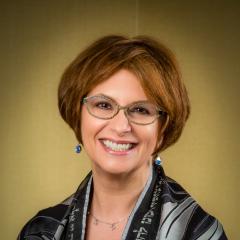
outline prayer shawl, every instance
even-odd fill
[[[121,240],[218,240],[226,240],[227,238],[221,224],[212,216],[205,212],[181,186],[173,180],[165,176],[164,172],[161,166],[154,165],[148,180],[133,209],[129,217],[121,238]],[[18,240],[84,240],[85,236],[88,211],[92,197],[92,174],[90,172],[80,185],[76,193],[62,203],[41,211],[26,224],[18,237]]]

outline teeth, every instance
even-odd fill
[[[118,144],[109,140],[104,140],[103,142],[105,146],[109,148],[114,151],[124,151],[129,150],[132,146],[132,144],[131,143],[125,144]]]

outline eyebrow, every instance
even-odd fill
[[[93,96],[99,96],[113,101],[119,105],[120,105],[116,100],[109,96],[102,93],[100,93]],[[152,103],[148,100],[136,100],[138,101],[134,101],[126,105],[126,106],[131,105],[137,103],[144,103],[148,102]]]
[[[92,95],[94,96],[98,96],[112,100],[116,102],[116,100],[115,100],[109,96],[102,93],[100,93],[96,95]]]

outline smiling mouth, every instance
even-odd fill
[[[105,147],[113,151],[118,152],[124,152],[132,149],[137,145],[134,143],[118,143],[108,140],[103,140],[101,141]]]

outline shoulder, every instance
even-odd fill
[[[38,212],[33,218],[29,220],[23,228],[18,237],[18,240],[53,240],[51,239],[60,240],[64,236],[70,213],[76,201],[84,191],[88,182],[91,177],[91,171],[81,183],[78,188],[76,192],[66,199],[63,202],[52,207],[47,208]]]
[[[163,182],[163,186],[162,203],[163,201],[161,222],[162,228],[162,233],[168,232],[168,235],[171,236],[171,231],[174,235],[177,226],[180,235],[185,237],[182,239],[209,239],[211,236],[214,239],[220,239],[224,240],[227,239],[222,226],[218,220],[203,209],[190,195],[182,186],[172,179],[165,176]],[[175,239],[173,236],[168,239]]]
[[[21,231],[18,237],[18,240],[27,240],[48,239],[53,239],[57,231],[61,228],[63,229],[66,217],[67,217],[69,207],[72,201],[72,197],[70,197],[63,202],[52,207],[47,208],[40,211],[31,219],[27,222]]]

